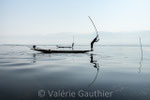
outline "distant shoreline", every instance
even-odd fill
[[[93,45],[96,46],[121,46],[126,47],[124,46],[129,47],[137,47],[140,45],[138,44],[106,44],[102,45]],[[34,44],[0,44],[0,46],[31,46]],[[35,44],[38,46],[55,46],[58,44],[49,44],[51,45],[45,44]],[[150,45],[150,44],[145,44],[147,45],[141,45],[144,47],[149,47]],[[80,45],[76,44],[76,46],[90,46],[88,45]]]

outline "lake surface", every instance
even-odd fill
[[[139,46],[95,46],[94,52],[82,54],[42,54],[42,53],[30,50],[29,46],[19,46],[1,45],[0,48],[0,100],[50,100],[57,99],[55,100],[65,99],[63,100],[70,99],[86,99],[119,100],[150,100],[150,46],[143,46],[143,59],[141,59],[141,52]],[[87,49],[89,46],[76,46],[76,49]],[[38,46],[44,48],[55,48],[57,47],[51,46]]]

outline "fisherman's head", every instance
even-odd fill
[[[37,48],[36,47],[36,45],[33,45],[33,49]]]

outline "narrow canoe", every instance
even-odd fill
[[[39,51],[43,53],[83,53],[90,52],[90,50],[58,50],[44,49],[40,49],[36,48],[31,50]]]

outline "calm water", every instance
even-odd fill
[[[112,95],[108,97],[104,96],[92,97],[87,97],[93,99],[119,100],[150,100],[150,47],[143,47],[144,54],[143,56],[143,60],[141,59],[140,50],[140,46],[96,46],[94,49],[96,50],[92,53],[78,54],[44,54],[30,50],[27,46],[0,46],[0,100],[43,100],[48,99],[46,100],[59,99],[87,99],[88,98],[79,93],[84,90],[88,95],[94,91],[105,92],[112,93]],[[59,91],[70,92],[75,92],[75,97],[69,97],[68,94],[65,98],[57,95],[57,99],[55,96],[50,97],[49,93],[54,91],[58,93]],[[56,47],[50,46],[39,46],[45,48],[54,48]],[[80,49],[89,48],[85,46],[81,47],[81,46],[76,47]]]

